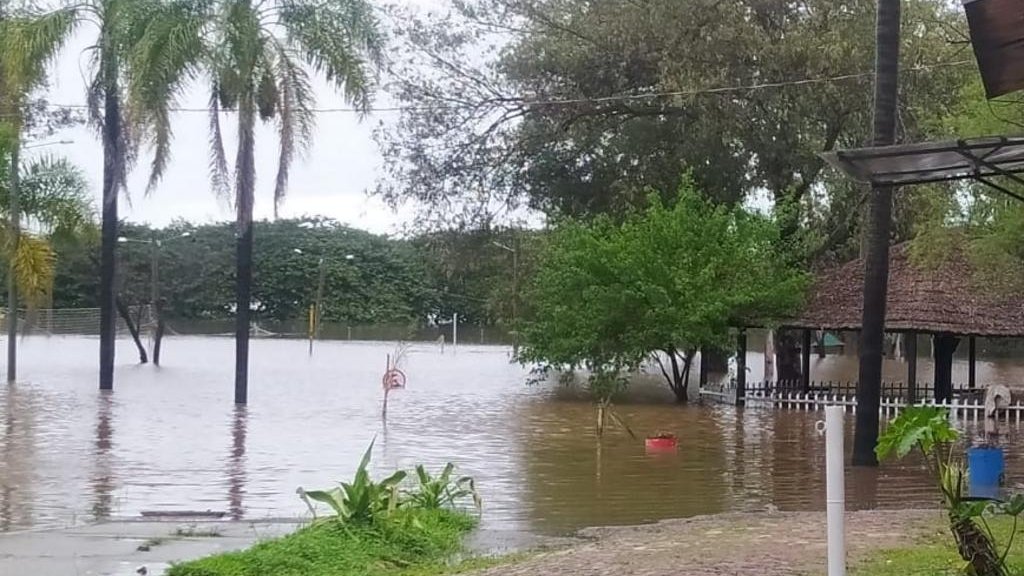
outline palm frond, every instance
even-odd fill
[[[133,124],[144,127],[141,137],[153,146],[153,157],[147,191],[151,192],[161,178],[170,158],[170,145],[172,134],[170,111],[177,103],[187,83],[195,78],[206,51],[203,34],[210,12],[210,3],[206,0],[174,0],[156,4],[145,18],[140,37],[135,42],[129,55],[129,109],[139,120]]]
[[[27,308],[32,309],[36,308],[47,302],[52,292],[53,282],[55,274],[55,254],[50,244],[44,239],[28,233],[23,232],[17,240],[14,254],[13,267],[17,289]]]
[[[302,53],[305,61],[309,63],[316,72],[322,74],[340,90],[346,100],[365,112],[370,108],[375,84],[374,71],[380,67],[383,60],[384,38],[372,6],[364,0],[337,0],[333,2],[316,4],[294,0],[281,2],[278,16],[280,23],[287,32],[289,43]]]
[[[209,168],[212,188],[217,196],[225,199],[230,197],[231,189],[230,175],[220,122],[220,103],[221,97],[215,85],[210,94],[209,109],[210,138],[211,156]]]
[[[18,11],[0,20],[0,78],[4,85],[7,99],[20,98],[41,84],[46,79],[46,67],[57,53],[73,30],[77,21],[74,10],[69,8],[61,8],[47,12],[39,12],[35,10]]]
[[[315,101],[310,81],[307,73],[292,51],[274,41],[272,57],[267,59],[272,61],[276,88],[275,115],[279,137],[279,160],[274,193],[274,214],[277,218],[277,212],[286,195],[290,169],[297,152],[305,151],[312,142],[314,121],[313,109]]]
[[[94,227],[95,211],[86,176],[82,170],[65,158],[46,156],[28,161],[22,164],[19,191],[20,210],[30,226],[35,228],[37,232],[53,236],[69,237],[88,232]],[[9,191],[4,187],[0,192],[0,205],[9,213]]]

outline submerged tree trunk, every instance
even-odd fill
[[[118,313],[125,322],[132,338],[138,350],[140,363],[144,364],[148,362],[148,358],[146,350],[140,338],[140,334],[137,323],[131,317],[130,310],[120,297],[115,297],[115,304]]]
[[[877,466],[878,462],[874,449],[878,439],[884,329],[889,272],[889,250],[892,204],[892,187],[874,185],[870,191],[866,229],[864,264],[862,321],[855,435],[852,465]],[[900,0],[877,0],[877,14],[873,137],[873,146],[892,145],[895,140],[895,125],[897,104],[901,9]]]
[[[247,404],[249,343],[250,335],[250,315],[252,283],[253,235],[253,212],[255,177],[254,152],[254,129],[255,115],[252,102],[248,99],[243,99],[239,111],[239,137],[236,167],[237,180],[236,187],[237,228],[236,235],[236,359],[234,400],[236,404]]]
[[[104,160],[103,181],[100,280],[100,390],[112,390],[115,355],[116,322],[115,315],[115,297],[116,251],[119,225],[118,218],[118,194],[120,190],[124,156],[119,96],[116,78],[116,69],[108,56],[104,61],[104,116],[102,134]]]
[[[665,367],[663,363],[659,360],[658,361],[664,376],[678,403],[688,403],[688,386],[689,376],[695,351],[689,350],[682,353],[674,348],[664,351],[669,358],[671,366],[671,374]]]
[[[934,335],[934,397],[937,402],[947,402],[952,400],[952,370],[953,356],[959,344],[959,339],[949,334]]]

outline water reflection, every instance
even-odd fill
[[[95,469],[91,482],[94,498],[92,508],[92,516],[95,521],[107,519],[111,516],[113,495],[116,485],[112,463],[114,443],[113,439],[114,433],[112,413],[115,402],[113,392],[109,391],[99,391],[97,399],[97,415],[95,429],[95,442],[92,454],[95,465]]]
[[[386,428],[381,421],[380,369],[392,345],[324,341],[312,359],[302,341],[254,340],[250,407],[236,408],[231,403],[232,341],[225,338],[174,338],[165,343],[165,362],[159,371],[130,364],[131,343],[125,341],[114,394],[100,394],[94,387],[95,340],[29,337],[21,348],[30,382],[0,387],[0,530],[71,525],[76,521],[138,515],[143,510],[225,510],[233,518],[302,515],[306,509],[295,496],[296,487],[323,488],[351,476],[369,442],[378,435],[371,466],[376,474],[424,463],[434,471],[453,461],[461,473],[476,476],[484,501],[483,523],[486,527],[560,533],[591,525],[634,523],[727,511],[825,509],[824,443],[813,427],[821,413],[675,405],[668,390],[656,378],[640,379],[615,409],[642,438],[636,440],[613,428],[600,444],[595,437],[593,404],[554,385],[525,386],[526,373],[508,361],[506,348],[460,347],[458,355],[442,354],[433,346],[413,348],[407,362],[408,388],[391,395]],[[847,471],[847,497],[850,508],[928,507],[936,503],[935,491],[919,465],[909,462]],[[1024,443],[1020,424],[1002,429],[1010,483],[1024,480]],[[680,438],[678,453],[645,454],[643,435],[670,431]],[[991,359],[1009,374],[1024,375],[1024,365]],[[852,446],[853,415],[847,420],[848,448]],[[984,432],[973,424],[966,429],[971,439]],[[847,362],[831,357],[819,370]]]
[[[242,405],[234,408],[232,420],[232,443],[227,472],[228,478],[228,508],[230,519],[239,520],[244,517],[244,507],[243,500],[245,492],[246,476],[246,441],[248,412],[246,406]]]

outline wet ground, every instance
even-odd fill
[[[408,388],[391,394],[386,425],[381,420],[381,375],[393,345],[350,342],[320,342],[312,359],[304,341],[254,340],[249,408],[237,409],[232,404],[233,341],[225,338],[175,337],[165,341],[163,367],[134,365],[130,342],[120,342],[116,390],[108,395],[96,391],[95,338],[28,338],[22,342],[22,381],[12,387],[0,386],[0,531],[76,526],[115,517],[138,517],[142,511],[212,510],[247,521],[303,515],[305,507],[295,496],[296,487],[319,488],[351,475],[365,447],[376,437],[373,466],[380,471],[424,463],[438,468],[450,460],[476,479],[484,500],[484,529],[560,535],[588,526],[634,524],[732,511],[824,510],[824,445],[813,429],[820,413],[675,406],[659,381],[641,382],[616,409],[640,436],[667,431],[680,437],[678,453],[647,455],[641,441],[613,429],[600,444],[594,439],[594,407],[554,384],[526,385],[526,371],[508,362],[509,348],[468,346],[442,351],[432,344],[411,348],[400,365],[408,377]],[[851,509],[930,508],[936,497],[921,471],[911,463],[847,472],[848,500]],[[1010,483],[1024,481],[1024,444],[1016,427],[1005,434]],[[838,359],[831,358],[813,368],[823,375]],[[1019,373],[1015,364],[1004,372]]]

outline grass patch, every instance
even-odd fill
[[[937,529],[933,534],[911,547],[883,550],[870,559],[852,569],[852,576],[951,576],[964,574],[964,563],[959,557],[952,537],[947,529]],[[1007,557],[1007,561],[1011,575],[1024,575],[1024,523],[1021,524],[1022,532],[1018,533]],[[996,536],[997,549],[1002,553],[1010,536],[1013,520],[1005,518],[988,519]]]
[[[217,555],[173,566],[167,576],[433,576],[452,572],[453,566],[449,561],[462,547],[462,536],[476,524],[470,516],[445,510],[405,510],[371,523],[349,524],[328,520],[316,523],[287,536],[259,543],[247,550]]]

